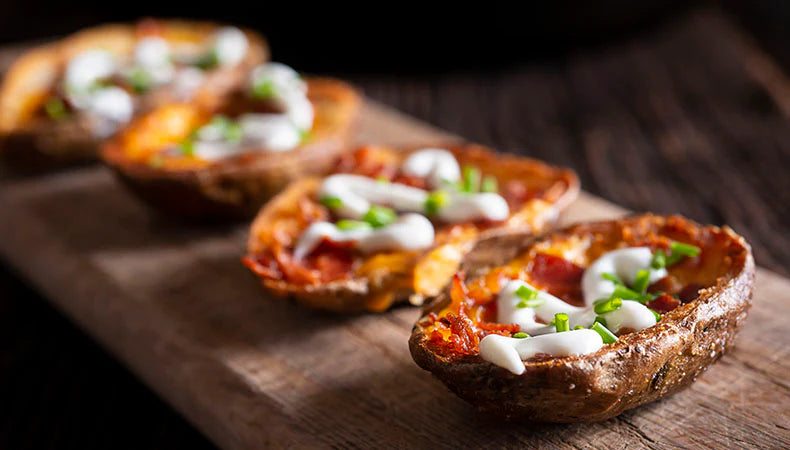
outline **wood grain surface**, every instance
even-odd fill
[[[433,445],[526,447],[544,445],[593,448],[751,446],[790,447],[790,392],[787,331],[783,321],[790,314],[789,281],[763,269],[759,272],[755,306],[733,352],[722,359],[687,391],[600,424],[526,427],[491,422],[478,415],[410,361],[406,341],[417,311],[405,307],[383,315],[342,318],[315,314],[261,294],[253,277],[240,265],[245,228],[188,228],[156,217],[122,190],[103,168],[88,168],[34,178],[5,180],[0,195],[0,254],[35,286],[216,443],[227,448],[322,445],[373,447],[419,447]],[[586,187],[634,209],[684,213],[698,220],[730,224],[751,240],[759,263],[784,271],[788,256],[787,198],[788,128],[786,79],[717,14],[696,14],[640,41],[573,59],[559,67],[519,69],[488,79],[467,75],[411,83],[358,79],[369,95],[467,137],[577,168]],[[416,142],[435,137],[437,131],[371,104],[366,112],[363,139]],[[622,210],[587,194],[568,213],[566,221],[620,214]]]

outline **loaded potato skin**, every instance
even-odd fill
[[[431,372],[451,390],[483,412],[513,420],[533,422],[590,422],[606,420],[627,410],[672,394],[690,385],[701,373],[734,345],[736,334],[746,317],[750,308],[754,281],[754,264],[749,245],[730,229],[699,225],[683,218],[644,215],[612,221],[578,225],[537,238],[523,238],[517,252],[522,255],[545,251],[571,256],[579,246],[590,245],[586,251],[593,255],[597,245],[613,245],[618,240],[631,244],[657,242],[666,237],[693,243],[702,249],[700,256],[679,263],[669,270],[669,278],[680,284],[668,289],[676,294],[683,291],[681,284],[695,285],[696,297],[678,301],[677,306],[663,314],[657,323],[640,331],[622,333],[616,341],[588,354],[561,356],[542,355],[524,360],[524,373],[518,374],[482,358],[477,347],[484,326],[462,313],[453,317],[453,334],[468,333],[469,345],[461,352],[447,351],[445,345],[438,345],[432,332],[437,318],[457,310],[446,293],[426,308],[425,315],[415,326],[409,344],[413,358],[420,367]],[[493,252],[475,259],[475,264],[463,267],[471,273],[488,273],[490,266],[504,263]],[[497,248],[496,238],[480,246],[485,253]],[[511,334],[519,328],[502,326],[497,333]],[[481,268],[479,264],[488,258],[489,268]],[[583,256],[577,262],[588,263]],[[662,289],[670,285],[663,281]]]
[[[234,106],[233,94],[212,108],[203,108],[194,104],[170,104],[154,110],[134,122],[116,136],[103,144],[101,154],[103,160],[133,193],[162,213],[190,221],[209,222],[238,221],[254,216],[261,206],[290,182],[301,177],[323,174],[331,170],[337,157],[349,150],[362,97],[353,87],[339,80],[315,77],[305,79],[307,90],[306,96],[313,105],[315,119],[308,138],[287,151],[270,152],[253,150],[213,160],[192,156],[174,155],[162,156],[169,148],[177,146],[197,128]],[[247,87],[242,87],[233,93],[238,97]]]
[[[579,190],[578,180],[572,171],[526,158],[499,154],[477,144],[449,143],[399,149],[368,145],[343,156],[339,161],[333,175],[325,178],[308,178],[293,183],[263,207],[251,226],[244,264],[259,276],[265,290],[276,295],[291,297],[304,307],[341,313],[381,312],[400,302],[409,301],[413,304],[421,304],[423,299],[440,293],[466,254],[478,239],[515,233],[536,232],[552,226],[561,211],[576,198]],[[355,242],[332,242],[329,238],[300,260],[296,255],[302,237],[317,223],[341,219],[335,225],[354,224],[367,228],[368,224],[345,220],[326,204],[320,194],[331,178],[348,175],[365,178],[385,191],[420,188],[431,189],[429,178],[438,174],[435,168],[427,178],[409,174],[405,166],[430,155],[450,159],[450,166],[456,165],[455,173],[476,173],[480,191],[457,194],[468,198],[500,192],[493,199],[509,204],[509,214],[496,221],[473,219],[447,222],[425,210],[421,204],[415,209],[393,211],[393,216],[413,216],[418,213],[429,217],[435,228],[431,244],[421,249],[390,248],[366,253],[354,250]],[[420,239],[417,233],[406,232],[405,239],[411,245]],[[429,201],[444,190],[427,191]],[[494,185],[485,190],[486,180]],[[387,229],[374,227],[371,231]]]
[[[108,24],[82,30],[58,41],[31,49],[20,56],[6,73],[0,88],[0,156],[8,166],[23,170],[42,170],[69,164],[96,160],[99,143],[132,116],[168,102],[187,100],[211,104],[239,82],[252,67],[268,59],[269,51],[265,40],[255,32],[209,22],[148,18],[133,24]],[[221,41],[224,49],[234,50],[227,45],[232,40],[241,41],[245,52],[222,64],[206,65],[203,57],[213,53],[212,45]],[[140,68],[141,61],[151,61],[168,53],[172,51],[167,67],[157,65],[156,80]],[[86,86],[75,87],[76,82]]]

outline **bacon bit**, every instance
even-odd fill
[[[465,277],[465,273],[461,272],[457,272],[453,277],[450,292],[451,303],[448,309],[463,315],[468,304],[467,290],[464,284]]]
[[[258,276],[264,278],[276,279],[281,277],[282,273],[278,270],[276,261],[272,260],[273,259],[259,257],[257,258],[253,258],[249,256],[242,257],[242,263]]]
[[[513,334],[518,332],[520,329],[519,325],[515,324],[502,324],[491,322],[482,322],[477,324],[477,328],[485,332],[480,336],[482,337],[489,334],[501,334],[509,336]]]
[[[583,268],[561,257],[544,253],[538,253],[530,264],[528,269],[531,279],[540,286],[536,286],[560,298],[570,304],[577,306],[583,306],[583,302],[581,288],[581,280],[584,270]]]
[[[441,329],[448,330],[450,334],[445,338],[443,334],[439,329],[432,331],[429,337],[428,344],[433,347],[440,353],[446,355],[461,355],[472,354],[477,351],[480,339],[474,330],[473,324],[467,317],[450,312],[437,321],[437,325],[441,325]]]
[[[664,314],[673,310],[680,305],[680,300],[668,294],[662,294],[657,297],[651,301],[647,303],[647,307],[661,314]]]
[[[678,296],[682,304],[688,303],[692,301],[697,298],[699,294],[699,290],[703,289],[705,287],[698,283],[692,283],[687,285],[679,291]]]
[[[335,173],[351,173],[365,176],[373,178],[382,177],[386,178],[390,180],[395,176],[397,169],[395,166],[385,165],[375,157],[377,151],[376,147],[367,146],[360,149],[351,154],[344,155],[339,159],[335,169]]]

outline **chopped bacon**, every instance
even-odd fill
[[[441,325],[441,328],[450,332],[449,336],[445,338],[443,333],[437,329],[432,332],[429,337],[428,344],[438,349],[441,354],[452,354],[461,355],[473,353],[478,347],[480,339],[474,330],[474,327],[470,319],[462,315],[457,315],[450,312],[437,321],[437,325]]]
[[[245,256],[242,259],[242,263],[254,273],[260,277],[275,279],[280,278],[282,274],[278,268],[275,260],[267,258]]]
[[[699,290],[703,289],[705,287],[698,283],[691,283],[684,287],[679,291],[678,296],[680,300],[683,304],[688,303],[694,300],[699,294]]]
[[[508,333],[511,335],[518,332],[520,329],[519,325],[515,324],[502,324],[491,322],[482,322],[477,324],[477,327],[485,332],[484,335],[491,334],[504,334]]]
[[[529,269],[530,275],[533,281],[541,288],[571,304],[577,306],[583,306],[583,302],[581,288],[581,280],[584,269],[572,262],[558,256],[542,253],[538,253],[533,260]]]
[[[668,294],[660,294],[659,296],[647,303],[647,307],[661,314],[664,314],[673,310],[680,305],[680,300]]]

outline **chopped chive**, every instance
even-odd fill
[[[68,114],[65,104],[61,99],[56,97],[52,97],[44,104],[45,111],[49,117],[56,120],[60,120],[66,117]]]
[[[581,325],[578,325],[574,327],[573,330],[577,330],[584,329],[585,327]]]
[[[385,206],[372,205],[363,217],[363,220],[376,228],[382,227],[391,224],[396,220],[397,216],[394,210]]]
[[[596,314],[603,314],[614,311],[622,307],[622,300],[619,298],[612,298],[600,303],[599,303],[594,306],[594,310]]]
[[[424,209],[428,215],[436,215],[439,211],[449,200],[449,195],[446,191],[442,190],[438,190],[430,193],[427,198],[424,204]]]
[[[650,274],[650,270],[643,269],[638,271],[633,285],[633,290],[640,293],[644,293],[649,285]]]
[[[479,192],[481,180],[481,174],[479,169],[473,166],[465,166],[463,169],[463,182],[462,189],[464,192],[471,193]]]
[[[615,274],[613,273],[603,273],[601,276],[602,278],[612,282],[616,284],[617,285],[624,285],[623,281]]]
[[[487,192],[494,193],[498,192],[498,184],[497,179],[493,176],[489,175],[484,177],[482,182],[481,189],[482,192]]]
[[[600,323],[604,326],[606,327],[608,325],[606,320],[604,317],[600,316],[596,316],[594,323]]]
[[[661,320],[662,315],[659,313],[653,310],[648,308],[654,315],[657,323],[658,322]]]
[[[634,300],[638,299],[641,294],[640,293],[628,288],[623,285],[616,285],[614,290],[610,297],[611,298],[617,298],[629,300]]]
[[[654,254],[651,261],[651,269],[658,270],[663,269],[666,265],[666,254],[663,249],[658,249]]]
[[[187,138],[182,141],[179,145],[179,147],[181,151],[184,156],[193,157],[194,155],[194,143],[191,139]]]
[[[595,331],[600,335],[602,339],[604,344],[610,344],[616,342],[618,339],[606,326],[596,321],[590,328]]]
[[[219,62],[217,54],[215,50],[213,50],[208,53],[202,56],[195,62],[195,66],[201,69],[206,70],[217,66]]]
[[[536,299],[538,295],[538,291],[530,288],[526,286],[520,286],[515,292],[515,294],[524,300],[531,300]]]
[[[230,143],[236,143],[240,142],[243,136],[243,132],[241,127],[238,123],[234,122],[228,122],[223,134],[226,141]]]
[[[518,332],[512,335],[513,338],[522,339],[530,337],[527,333],[523,332]]]
[[[342,200],[338,197],[324,196],[319,199],[319,202],[326,207],[330,209],[336,209],[340,208],[343,204]]]
[[[376,181],[380,183],[388,183],[391,181],[387,177],[383,175],[380,175],[376,177]]]
[[[556,332],[560,332],[569,331],[569,316],[565,313],[557,313],[554,319]]]
[[[353,220],[339,220],[336,224],[337,228],[341,230],[350,230],[369,229],[373,227],[368,223],[363,221]]]
[[[153,81],[148,73],[140,67],[136,67],[129,73],[128,80],[134,92],[140,94],[145,92],[150,89]]]
[[[276,91],[275,86],[273,80],[267,79],[260,82],[254,84],[252,90],[252,94],[253,98],[260,100],[265,100],[274,98],[276,95]]]
[[[677,263],[687,257],[695,257],[702,251],[699,247],[679,242],[672,242],[670,245],[671,254],[667,257],[666,261],[666,265],[669,266]]]
[[[300,143],[303,144],[311,140],[312,136],[312,134],[310,130],[299,130],[300,136]]]

